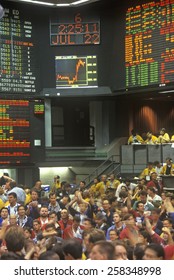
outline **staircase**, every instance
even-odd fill
[[[87,189],[93,182],[94,178],[99,177],[103,174],[108,174],[106,175],[113,173],[116,175],[114,176],[119,176],[120,174],[120,166],[121,166],[117,159],[118,159],[118,155],[113,155],[111,156],[95,169],[92,173],[87,176],[84,180],[86,183]]]

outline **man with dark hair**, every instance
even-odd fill
[[[59,256],[57,255],[59,254],[55,254],[57,253],[51,250],[49,250],[40,254],[38,260],[60,260]]]
[[[17,215],[18,211],[18,206],[21,204],[17,203],[17,197],[16,193],[12,192],[8,195],[8,197],[9,205],[7,207],[9,215],[13,214]]]
[[[106,235],[106,240],[110,240],[110,236],[109,235],[111,230],[115,230],[117,233],[117,235],[119,235],[121,231],[122,231],[124,227],[124,223],[122,222],[121,215],[119,213],[115,212],[114,211],[113,218],[113,224],[112,226],[108,228]]]
[[[155,189],[153,187],[149,187],[147,190],[148,195],[147,196],[147,200],[152,203],[155,207],[159,207],[161,205],[162,201],[162,200],[161,196],[157,195]]]
[[[91,251],[93,247],[96,242],[102,240],[106,241],[105,234],[103,230],[97,229],[93,229],[88,233],[87,234],[85,238],[85,248],[86,246],[85,254],[87,258],[88,258]]]
[[[163,166],[160,173],[162,175],[173,175],[174,165],[172,159],[169,157],[167,157],[166,160],[166,164],[164,165]]]
[[[148,247],[145,248],[143,260],[164,260],[165,258],[165,253],[164,249],[160,244],[152,243],[146,246]]]
[[[152,187],[154,188],[156,193],[159,195],[161,195],[161,191],[162,191],[157,179],[158,175],[156,172],[152,172],[150,176],[150,180],[147,184],[147,189],[151,187]]]
[[[135,210],[136,210],[137,206],[137,202],[140,201],[144,204],[144,210],[147,211],[152,211],[150,210],[154,209],[154,205],[150,202],[147,200],[147,192],[144,190],[142,190],[139,194],[139,200],[135,201],[132,208]]]
[[[162,128],[160,131],[157,142],[162,144],[167,143],[171,142],[170,141],[170,138],[168,133],[167,133],[165,128]]]
[[[146,135],[145,145],[146,144],[156,144],[158,139],[155,135],[153,135],[151,131],[148,131]]]
[[[32,218],[33,220],[37,219],[40,215],[39,210],[40,212],[39,205],[39,201],[40,203],[39,199],[37,189],[34,189],[34,187],[31,191],[31,200],[27,205],[26,204],[27,208],[26,214]]]
[[[65,228],[63,235],[63,239],[78,238],[76,239],[82,240],[82,234],[84,227],[80,225],[80,217],[79,215],[75,215],[73,218],[73,222],[71,226]]]
[[[41,225],[41,229],[44,230],[46,225],[49,221],[48,211],[48,207],[46,206],[42,206],[40,209],[40,217],[37,219],[40,221]]]
[[[64,240],[63,244],[62,245],[62,249],[64,253],[65,259],[66,260],[81,260],[82,258],[82,245],[80,241],[74,238],[72,239]]]
[[[52,211],[56,212],[58,219],[60,218],[60,213],[61,209],[56,197],[56,193],[52,192],[50,192],[49,195],[49,200],[48,211],[50,212],[54,212]]]
[[[17,209],[18,213],[17,220],[17,224],[22,227],[27,227],[32,228],[33,224],[33,219],[29,216],[26,215],[25,211],[25,207],[23,205],[19,205]]]
[[[86,182],[84,181],[80,181],[79,186],[79,190],[83,192],[85,190],[86,186]]]
[[[135,245],[136,240],[138,239],[139,234],[138,230],[139,231],[138,227],[136,225],[135,220],[133,214],[128,214],[130,213],[126,214],[123,218],[124,224],[125,222],[126,227],[121,231],[119,236],[121,240],[129,240],[131,245]]]
[[[146,178],[147,182],[148,181],[150,180],[150,176],[152,172],[156,172],[156,171],[152,162],[148,162],[147,165],[147,167],[140,173],[139,178],[141,179],[142,178]]]
[[[12,187],[12,188],[8,193],[8,195],[13,192],[16,193],[17,197],[17,202],[20,204],[24,204],[26,199],[26,194],[22,187],[22,185],[20,186],[16,186]],[[13,181],[9,184],[14,184],[14,181]]]
[[[2,207],[4,208],[1,208],[0,213],[0,218],[3,222],[4,220],[8,221],[8,217],[9,213],[8,215],[8,209],[6,207]]]
[[[135,129],[132,129],[131,132],[131,134],[129,138],[128,139],[128,145],[133,144],[138,144],[136,143],[141,144],[144,142],[142,137],[139,135]]]
[[[115,249],[114,245],[110,242],[102,240],[97,242],[96,242],[93,247],[89,255],[91,260],[114,260],[115,258]]]
[[[106,214],[105,216],[102,212],[98,212],[95,216],[96,229],[100,229],[101,230],[106,234],[108,227],[109,227],[106,223]]]
[[[84,218],[83,222],[82,226],[83,224],[84,230],[89,230],[89,231],[94,228],[94,224],[95,225],[93,220],[89,218]]]

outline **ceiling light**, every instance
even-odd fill
[[[38,4],[52,6],[56,4],[53,3],[46,2],[38,1],[32,0],[34,1],[31,2]]]
[[[159,91],[159,93],[174,93],[174,90],[167,90],[165,91]]]
[[[90,1],[88,0],[79,0],[71,3],[72,5],[76,5],[86,2]]]
[[[26,2],[30,3],[44,5],[49,6],[53,6],[56,4],[52,3],[39,1],[35,0],[37,1],[33,0],[20,0],[20,2]]]
[[[70,4],[66,3],[62,3],[60,4],[56,4],[56,6],[61,7],[70,6]]]
[[[32,0],[20,0],[20,2],[32,2]]]

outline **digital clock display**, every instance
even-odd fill
[[[60,19],[51,19],[50,24],[50,45],[52,46],[65,45],[80,45],[99,44],[100,42],[100,22],[98,17],[92,18],[94,17],[88,18],[83,18],[80,13],[76,14],[73,20],[65,23],[63,19],[59,18]]]

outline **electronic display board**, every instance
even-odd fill
[[[29,101],[25,100],[2,100],[1,98],[0,103],[0,164],[15,164],[26,163],[30,162],[30,143],[31,145],[30,138],[30,106]]]
[[[96,55],[89,55],[79,56],[74,55],[70,56],[56,56],[55,58],[56,80],[56,89],[61,88],[80,87],[97,87],[97,59]]]
[[[37,115],[44,116],[45,108],[44,103],[42,101],[36,100],[35,99],[34,106],[34,114]]]
[[[34,40],[33,30],[33,26],[31,20],[26,17],[20,9],[9,7],[11,8],[5,8],[5,13],[4,17],[0,20],[0,92],[5,93],[18,93],[35,94],[38,89],[38,85],[39,71],[36,56],[36,48]]]
[[[1,99],[0,102],[0,165],[25,165],[32,164],[39,160],[43,161],[44,157],[44,100],[34,100],[12,99]],[[37,148],[35,143],[39,141],[41,144]]]
[[[126,88],[128,89],[154,86],[162,87],[170,85],[174,82],[174,0],[159,0],[155,1],[142,1],[136,5],[131,5],[126,12],[126,24],[125,47],[125,57],[126,79]]]
[[[61,17],[61,15],[58,15],[57,18],[51,18],[50,23],[50,45],[52,46],[70,45],[82,45],[99,44],[100,42],[100,21],[98,17],[96,16],[86,15],[82,15],[78,12],[72,19],[69,15],[67,19],[65,18],[67,17]]]

